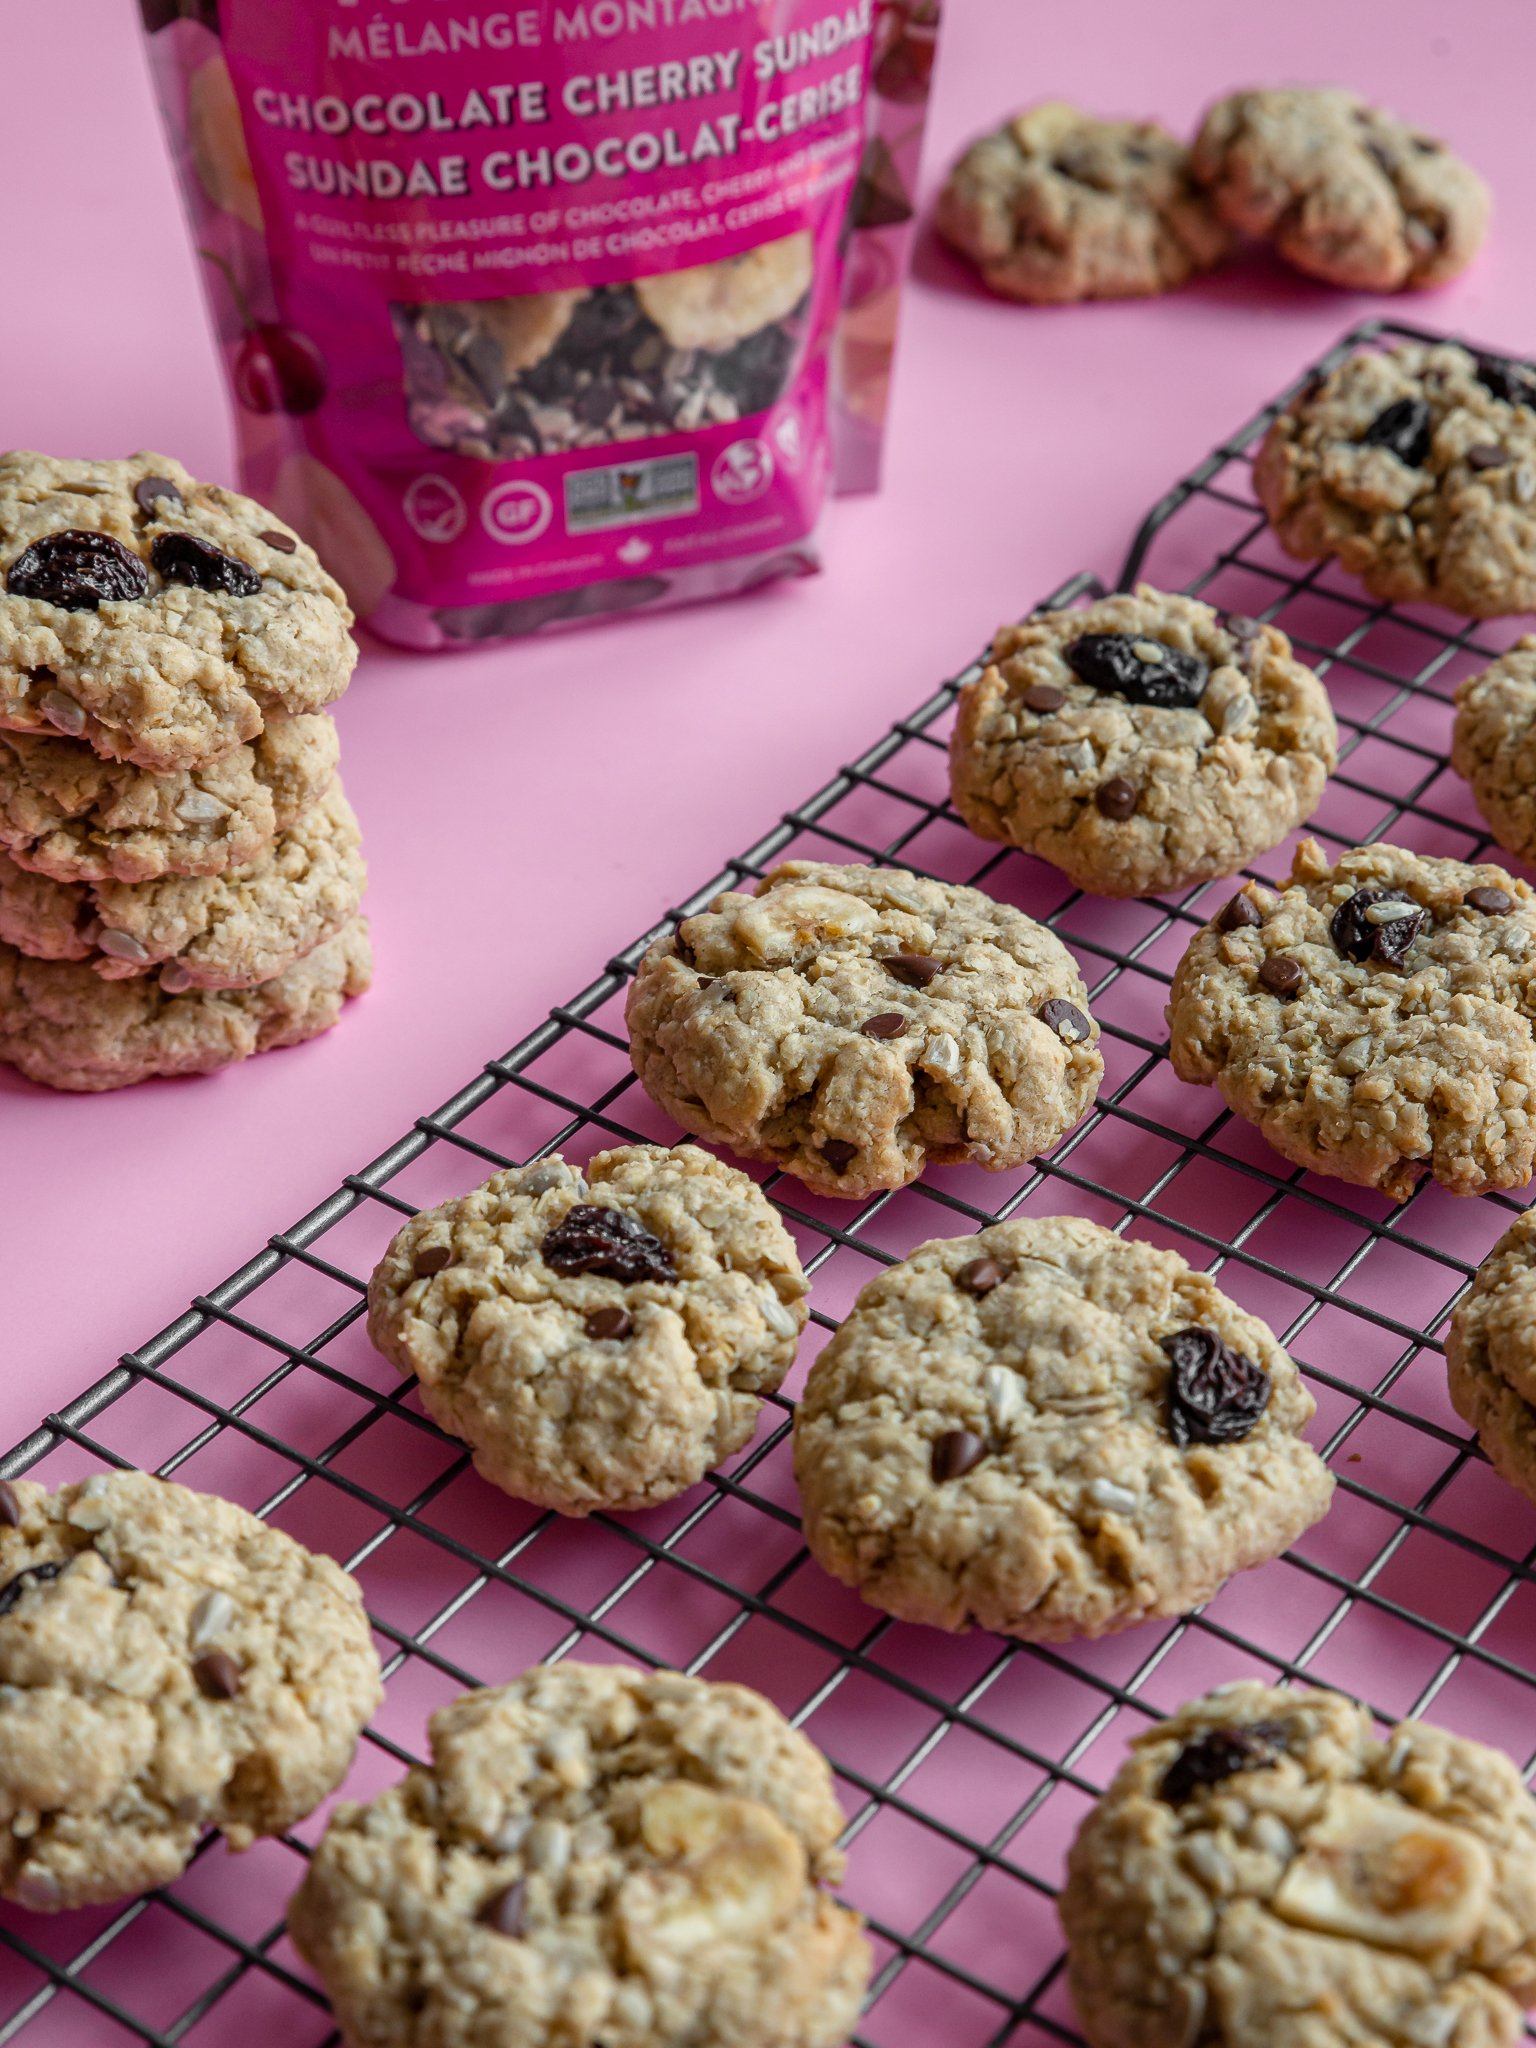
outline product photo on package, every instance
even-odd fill
[[[911,200],[937,34],[937,0],[550,0],[448,13],[429,0],[369,12],[350,0],[143,0],[153,68],[234,406],[244,482],[318,545],[373,630],[400,645],[435,650],[740,591],[821,567],[821,518],[830,494],[876,484],[900,291],[914,216]]]

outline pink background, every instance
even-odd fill
[[[586,980],[608,954],[966,659],[993,626],[1081,566],[1113,573],[1135,520],[1166,483],[1370,304],[1249,262],[1162,304],[1040,313],[988,302],[925,240],[907,314],[885,494],[838,508],[827,577],[723,607],[456,659],[409,659],[370,648],[341,714],[348,786],[367,832],[380,980],[329,1039],[206,1082],[156,1085],[101,1099],[52,1096],[0,1071],[0,1259],[5,1285],[0,1447],[151,1333]],[[0,5],[3,440],[78,455],[160,447],[213,478],[231,473],[229,426],[129,0]],[[1051,94],[1189,124],[1206,98],[1233,84],[1292,77],[1346,79],[1462,146],[1490,178],[1501,206],[1493,246],[1467,279],[1407,311],[1517,349],[1536,343],[1536,286],[1527,231],[1536,142],[1519,88],[1536,51],[1529,1],[1295,0],[1285,10],[1186,0],[1175,10],[1124,0],[1061,8],[1009,0],[951,0],[928,158],[928,189],[954,146],[1013,101]]]

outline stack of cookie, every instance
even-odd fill
[[[165,456],[74,463],[16,452],[0,460],[0,1059],[46,1085],[95,1092],[159,1075],[205,1072],[324,1031],[371,972],[358,829],[337,777],[337,733],[323,712],[345,689],[357,657],[346,600],[312,551],[251,500],[195,480]]]

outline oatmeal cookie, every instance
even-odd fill
[[[366,921],[359,916],[274,980],[247,990],[193,990],[172,997],[148,977],[108,983],[82,963],[36,961],[0,942],[0,1059],[37,1083],[75,1092],[104,1092],[156,1077],[210,1073],[266,1050],[302,1043],[325,1032],[337,1021],[344,1001],[368,989],[372,960]]]
[[[292,824],[256,862],[215,876],[170,876],[144,883],[62,883],[25,870],[0,853],[0,940],[36,959],[84,963],[106,980],[156,975],[168,995],[198,988],[250,987],[272,980],[357,916],[365,880],[357,822],[336,779],[324,797]]]
[[[337,1809],[289,1911],[292,1939],[321,1977],[350,2048],[413,2048],[423,2043],[517,2043],[519,2048],[565,2048],[598,2041],[613,2048],[837,2048],[851,2030],[871,1963],[858,1917],[825,1895],[844,1867],[836,1842],[843,1822],[824,1758],[754,1691],[681,1675],[567,1663],[536,1668],[508,1686],[464,1695],[432,1716],[430,1761],[370,1803]]]
[[[1536,636],[1527,635],[1487,668],[1463,680],[1457,687],[1451,763],[1469,784],[1480,812],[1498,843],[1528,862],[1536,859]]]
[[[403,1373],[416,1375],[425,1408],[444,1429],[469,1444],[480,1473],[507,1492],[570,1515],[652,1506],[687,1489],[752,1438],[763,1400],[775,1391],[791,1363],[806,1316],[806,1282],[790,1235],[753,1181],[698,1147],[636,1145],[599,1153],[582,1172],[555,1156],[498,1174],[474,1193],[418,1215],[398,1233],[370,1282],[368,1328],[373,1342]]]
[[[1477,1433],[1485,1453],[1503,1479],[1536,1500],[1536,1214],[1527,1212],[1516,1219],[1482,1262],[1473,1285],[1454,1310],[1446,1343],[1450,1395],[1457,1412]]]
[[[1298,559],[1335,558],[1379,599],[1434,603],[1475,618],[1536,609],[1536,372],[1448,344],[1405,343],[1389,350],[1355,352],[1317,386],[1305,390],[1269,429],[1254,470],[1255,488],[1281,546]]]
[[[1060,1901],[1073,1996],[1090,2048],[1183,2048],[1199,2039],[1232,2048],[1429,2048],[1514,2048],[1523,2033],[1521,2006],[1536,1996],[1536,1808],[1508,1757],[1427,1723],[1406,1721],[1378,1740],[1369,1714],[1339,1693],[1238,1682],[1195,1700],[1133,1741],[1129,1757],[1076,1836]]]
[[[28,1481],[0,1482],[0,1894],[41,1912],[129,1896],[172,1880],[185,1866],[204,1828],[218,1828],[234,1849],[283,1831],[313,1810],[347,1773],[358,1736],[382,1696],[380,1671],[358,1585],[343,1569],[237,1506],[131,1470],[47,1490]]]
[[[1332,866],[1316,843],[1306,839],[1295,854],[1290,886],[1277,893],[1255,884],[1243,888],[1193,939],[1175,974],[1168,1011],[1173,1068],[1186,1081],[1216,1083],[1231,1110],[1253,1123],[1283,1158],[1404,1199],[1425,1172],[1457,1195],[1525,1185],[1536,1164],[1536,892],[1498,867],[1425,857],[1384,843],[1353,849]]]
[[[971,1160],[996,1171],[1012,1168],[1051,1148],[1087,1112],[1097,1091],[1103,1065],[1082,979],[1062,942],[1023,913],[970,888],[928,880],[899,869],[793,861],[775,868],[751,894],[730,890],[649,948],[629,992],[627,1014],[634,1066],[649,1095],[688,1131],[784,1169],[819,1191],[854,1198],[916,1180],[926,1163]]]
[[[316,712],[342,695],[358,655],[345,598],[312,551],[251,499],[195,480],[170,458],[143,452],[125,460],[65,461],[23,451],[0,455],[0,727],[84,739],[97,753],[162,774],[197,769],[261,733],[267,717]]]
[[[809,290],[813,277],[813,250],[810,232],[803,230],[726,258],[637,280],[633,289],[642,308],[672,347],[722,353],[790,313]]]
[[[1283,258],[1310,275],[1345,288],[1382,292],[1439,284],[1462,272],[1486,238],[1489,194],[1479,175],[1446,146],[1342,88],[1285,88],[1237,92],[1209,109],[1193,147],[1193,173],[1231,229],[1271,240]]]
[[[1301,1435],[1315,1408],[1290,1358],[1269,1330],[1176,1255],[1073,1217],[1005,1221],[970,1237],[927,1242],[871,1283],[813,1366],[795,1418],[795,1464],[810,1551],[830,1573],[888,1614],[952,1630],[979,1626],[1031,1641],[1094,1636],[1197,1606],[1233,1574],[1273,1558],[1328,1509],[1334,1480]]]
[[[339,750],[335,725],[321,714],[271,721],[254,741],[236,747],[203,768],[157,777],[128,764],[105,761],[80,741],[0,730],[0,851],[18,866],[62,883],[143,883],[169,875],[210,876],[252,863],[325,792],[334,780]]]
[[[1039,303],[1152,295],[1175,287],[1224,258],[1231,239],[1190,174],[1189,152],[1157,124],[1102,121],[1065,102],[1037,105],[971,145],[953,167],[937,201],[936,224],[943,237],[975,264],[988,286],[1004,296]]]
[[[1311,816],[1336,761],[1337,732],[1326,690],[1277,628],[1239,617],[1224,618],[1205,603],[1142,586],[1079,610],[1042,612],[997,634],[991,663],[962,689],[950,749],[952,799],[968,826],[981,837],[1016,845],[1053,863],[1081,889],[1116,897],[1151,893],[1231,874]]]

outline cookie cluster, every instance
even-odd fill
[[[0,1057],[41,1083],[73,1090],[105,1091],[157,1075],[205,1072],[324,1031],[371,973],[358,828],[337,776],[338,741],[326,709],[345,689],[357,657],[346,600],[310,548],[249,498],[196,481],[172,459],[143,453],[122,461],[58,461],[25,452],[0,456]]]
[[[1490,200],[1480,176],[1443,144],[1342,88],[1286,88],[1235,92],[1210,107],[1191,147],[1154,122],[1105,121],[1062,101],[1035,106],[971,145],[954,165],[937,205],[938,230],[978,268],[991,290],[1037,304],[1153,295],[1176,287],[1227,258],[1242,236],[1268,241],[1285,260],[1308,275],[1351,290],[1393,291],[1442,283],[1466,268],[1485,238]]]

